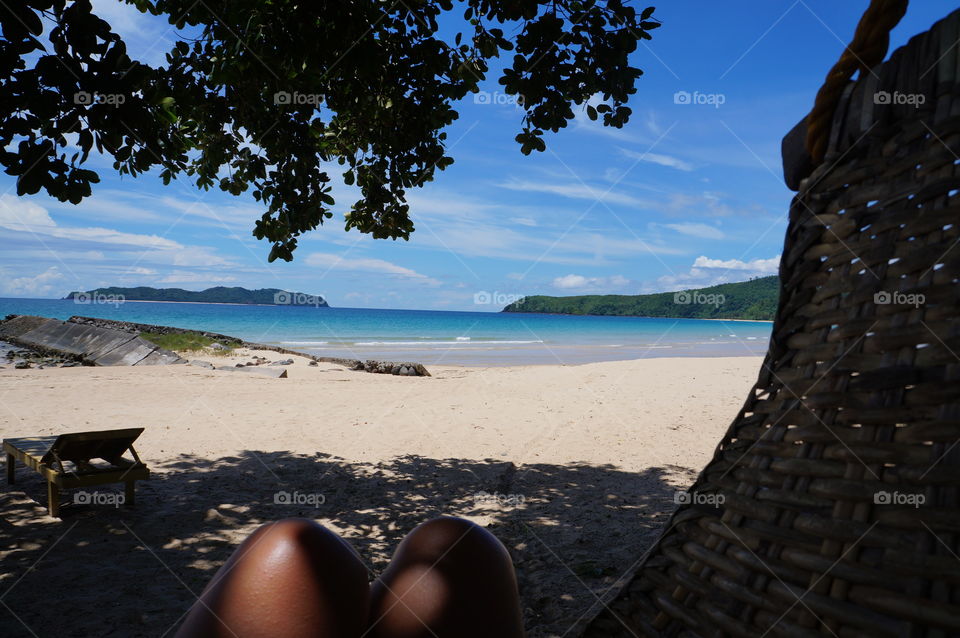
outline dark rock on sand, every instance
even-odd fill
[[[430,376],[429,372],[425,369],[423,365],[409,362],[402,363],[368,360],[353,369],[361,369],[371,373],[390,374],[405,376]]]

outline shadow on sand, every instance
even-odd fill
[[[38,475],[18,466],[16,486],[6,486],[0,499],[0,635],[10,638],[22,636],[171,636],[198,593],[244,537],[262,523],[294,515],[316,519],[340,533],[356,547],[374,573],[384,568],[397,542],[416,525],[438,515],[467,516],[490,529],[507,545],[516,563],[528,637],[576,636],[584,624],[613,593],[613,588],[654,540],[674,505],[676,485],[688,486],[695,476],[681,467],[652,468],[640,473],[626,473],[611,466],[534,464],[517,467],[507,462],[403,457],[381,464],[348,463],[329,456],[247,451],[239,455],[212,460],[185,455],[153,468],[154,478],[138,485],[136,508],[72,504],[70,491],[64,494],[61,521],[44,516],[45,488]]]

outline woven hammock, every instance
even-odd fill
[[[834,111],[822,163],[811,162],[797,175],[796,131],[785,139],[785,174],[800,188],[792,203],[780,271],[781,293],[770,345],[754,388],[690,492],[689,503],[677,509],[666,529],[617,596],[586,629],[586,638],[641,636],[942,637],[960,635],[960,155],[960,9],[898,49],[888,61],[847,82]]]

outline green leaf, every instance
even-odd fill
[[[156,165],[165,184],[185,173],[199,189],[218,188],[235,195],[251,190],[263,216],[253,222],[253,235],[270,243],[270,259],[292,259],[299,236],[318,227],[329,215],[333,201],[326,169],[336,161],[345,184],[358,187],[361,194],[347,225],[378,238],[407,238],[413,230],[404,189],[421,186],[452,164],[446,130],[459,117],[458,102],[478,99],[495,57],[496,82],[508,95],[523,96],[522,108],[516,110],[517,143],[523,155],[546,150],[546,135],[565,129],[578,107],[605,126],[624,126],[631,114],[626,107],[641,73],[628,62],[639,41],[660,25],[651,7],[640,11],[619,0],[557,0],[552,4],[498,0],[465,0],[462,17],[451,0],[418,0],[394,6],[381,0],[357,0],[345,12],[343,3],[313,3],[309,10],[293,10],[295,4],[244,0],[217,3],[215,16],[203,6],[172,0],[126,0],[184,30],[188,24],[190,38],[176,37],[163,67],[153,68],[131,57],[125,44],[87,1],[65,2],[57,26],[42,24],[32,7],[54,7],[53,0],[8,0],[7,4],[28,26],[0,6],[0,26],[9,45],[0,87],[7,87],[0,112],[1,168],[18,178],[18,193],[46,192],[67,202],[86,198],[97,177],[53,159],[22,175],[49,143],[64,144],[66,133],[78,132],[80,166],[97,147],[121,175],[137,176]],[[125,96],[124,103],[92,102],[94,96]],[[586,103],[594,95],[603,96],[603,104]],[[36,48],[45,45],[52,53],[36,55]]]

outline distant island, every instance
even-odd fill
[[[521,299],[505,307],[502,312],[616,316],[634,316],[666,318],[773,320],[777,307],[779,292],[778,276],[769,276],[742,282],[716,285],[704,288],[676,292],[636,295],[530,296]]]
[[[240,287],[225,287],[219,286],[200,291],[192,291],[178,288],[126,287],[116,287],[98,288],[93,290],[72,292],[64,298],[82,303],[104,299],[120,299],[126,301],[144,301],[236,304],[277,305],[288,305],[330,307],[322,296],[271,288],[251,290]]]

